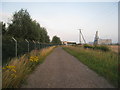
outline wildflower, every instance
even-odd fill
[[[33,59],[30,59],[30,61],[33,61]]]
[[[6,66],[6,68],[10,69],[15,68],[17,67],[13,66]]]
[[[38,62],[38,60],[39,60],[37,56],[31,56],[29,60],[33,62]]]
[[[6,69],[4,66],[2,69]]]
[[[10,70],[16,73],[16,70],[14,69],[12,69]]]
[[[16,73],[15,67],[16,68],[15,66],[6,66],[1,69],[3,69],[7,71],[7,72],[12,71],[15,73]]]
[[[13,69],[17,67],[14,66],[6,66],[1,69]]]

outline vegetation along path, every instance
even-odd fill
[[[42,64],[38,66],[33,74],[31,74],[27,80],[27,85],[24,85],[21,87],[26,88],[112,88],[113,86],[108,83],[105,79],[97,74],[79,61],[77,59],[66,52],[60,47],[58,47],[47,57],[43,64]]]

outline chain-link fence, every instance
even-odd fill
[[[16,43],[14,40],[11,39],[7,40],[9,39],[5,40],[2,40],[2,63],[4,64],[12,58],[17,56],[18,57],[26,53],[28,53],[35,49],[40,50],[40,49],[55,45],[59,45],[57,44],[48,44],[37,42],[33,41],[35,42],[31,41],[26,41],[28,40],[21,41],[17,41],[16,39]]]

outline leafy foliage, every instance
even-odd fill
[[[93,50],[94,46],[86,44],[84,44],[84,48],[92,48]]]
[[[100,46],[95,46],[94,49],[96,49],[104,51],[110,51],[109,47],[105,46],[106,45],[102,45]]]
[[[5,28],[6,24],[2,22],[0,22],[0,27],[2,31],[2,35],[5,35],[6,31],[6,26]]]
[[[93,46],[93,45],[86,44],[82,47],[87,48],[88,48],[96,50],[109,51],[110,51],[109,47],[108,47],[104,45],[97,45]]]
[[[59,37],[55,36],[52,38],[52,43],[55,44],[61,44],[61,41]]]
[[[16,12],[15,13],[13,16],[12,22],[13,23],[9,24],[8,28],[7,35],[14,36],[12,37],[18,38],[32,40],[38,41],[46,43],[49,43],[50,42],[49,37],[47,34],[47,30],[45,28],[41,27],[39,23],[37,21],[33,20],[32,19],[28,12],[26,11],[28,10],[25,10],[21,9],[20,11]]]
[[[12,39],[13,36],[17,41],[17,50],[18,48],[17,52],[18,56],[19,56],[27,52],[28,52],[27,48],[28,46],[27,42],[25,40],[26,38],[29,42],[29,49],[31,50],[28,51],[31,51],[36,48],[36,49],[40,49],[45,47],[50,46],[50,41],[46,28],[40,26],[40,25],[37,21],[32,19],[28,11],[23,9],[22,9],[18,11],[16,11],[13,15],[11,24],[10,22],[7,28],[6,25],[2,22],[0,22],[0,27],[2,27],[2,36],[3,34],[2,40],[3,44],[2,45],[2,54],[3,52],[2,57],[3,63],[6,63],[7,60],[15,56],[15,43]],[[33,41],[38,41],[41,43],[39,44],[36,42],[36,47],[35,45],[32,41],[35,40]],[[60,39],[59,42],[60,44]]]

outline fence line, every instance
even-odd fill
[[[29,42],[26,38],[25,40],[28,44],[28,54],[29,52]]]
[[[12,38],[8,40],[9,39],[5,39],[5,41],[3,38],[2,43],[3,41],[2,46],[2,58],[3,64],[7,62],[8,59],[22,55],[26,53],[28,53],[32,51],[33,50],[40,50],[40,49],[52,46],[60,45],[62,44],[53,44],[41,43],[37,41],[29,41],[26,39],[22,41],[18,40],[16,40],[13,36]]]

